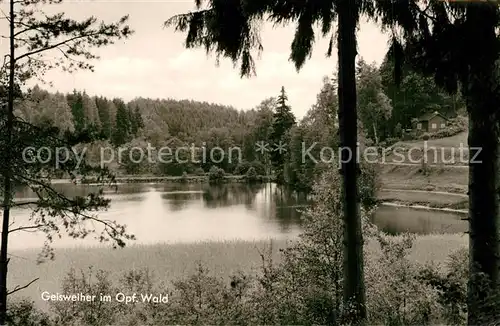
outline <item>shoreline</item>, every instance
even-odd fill
[[[160,183],[167,182],[190,183],[209,183],[210,181],[208,175],[202,176],[186,175],[188,176],[127,176],[115,177],[115,183]],[[256,176],[255,180],[251,181],[244,175],[225,175],[221,181],[224,183],[229,183],[233,182],[238,183],[267,183],[275,181],[273,176]],[[77,180],[76,185],[91,185],[98,184],[96,179],[90,178],[86,180]],[[51,184],[76,184],[71,179],[51,179]]]

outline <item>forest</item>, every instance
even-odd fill
[[[295,117],[287,101],[286,87],[276,91],[276,95],[262,100],[258,106],[247,111],[227,106],[190,100],[156,99],[137,98],[127,103],[118,98],[111,99],[77,90],[70,94],[50,93],[37,86],[28,90],[16,108],[17,116],[36,125],[48,124],[59,128],[61,132],[69,131],[74,132],[91,131],[100,140],[89,145],[86,152],[90,160],[99,163],[100,155],[99,148],[122,149],[120,162],[116,159],[109,165],[117,175],[151,175],[164,176],[203,175],[213,168],[222,169],[226,174],[245,175],[251,166],[257,175],[275,174],[277,181],[300,191],[309,191],[322,166],[311,159],[303,160],[303,142],[307,148],[314,146],[308,153],[317,158],[322,147],[338,148],[338,137],[329,126],[337,126],[337,81],[333,75],[324,77],[322,88],[318,90],[315,103],[300,121]],[[359,126],[365,143],[383,147],[389,146],[402,139],[404,130],[415,129],[414,120],[425,113],[437,111],[451,119],[464,114],[464,103],[459,95],[449,95],[429,78],[415,71],[409,71],[398,87],[395,83],[392,64],[388,57],[379,68],[374,62],[370,64],[360,59],[357,64],[357,77],[359,104]],[[138,160],[137,147],[146,151],[148,143],[153,148],[169,147],[173,151],[179,147],[204,147],[208,153],[215,147],[221,147],[227,154],[231,148],[240,148],[241,156],[235,158],[224,154],[203,160],[191,159],[190,153],[168,162]],[[287,145],[282,154],[269,147],[259,151],[259,143],[276,144],[280,142]],[[450,136],[464,130],[449,128],[437,136]],[[129,152],[135,146],[135,152]]]

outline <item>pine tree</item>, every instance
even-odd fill
[[[115,123],[115,127],[114,129],[112,141],[115,146],[120,146],[130,141],[131,139],[131,129],[132,129],[129,112],[127,108],[125,103],[119,99],[114,99],[113,102],[117,108]]]
[[[144,128],[144,121],[141,114],[140,109],[138,105],[136,105],[134,112],[134,118],[136,122],[137,129],[139,130],[143,128]]]
[[[135,109],[130,108],[129,111],[130,130],[131,134],[135,137],[138,133],[140,129],[144,128],[144,124],[140,110],[139,108],[136,104]]]
[[[274,144],[274,149],[271,153],[271,162],[275,172],[277,182],[281,184],[285,182],[285,176],[284,172],[286,168],[287,156],[288,158],[286,147],[289,140],[289,132],[293,125],[295,125],[295,118],[290,108],[287,104],[288,99],[284,87],[282,87],[280,94],[277,99],[277,105],[273,117],[273,123],[272,127],[271,140]]]
[[[68,104],[70,105],[73,117],[73,121],[76,132],[82,132],[85,128],[85,113],[83,105],[83,97],[81,93],[74,90],[73,93],[67,96],[68,100]]]
[[[106,98],[102,97],[96,97],[95,100],[98,111],[99,119],[101,123],[101,129],[102,133],[106,136],[107,139],[110,139],[112,134],[112,124],[109,107],[110,107],[110,103],[109,102]],[[115,118],[114,115],[113,118]]]
[[[106,208],[110,201],[103,198],[101,193],[92,193],[85,197],[70,198],[53,188],[49,178],[58,170],[68,174],[75,180],[77,174],[86,175],[94,172],[100,180],[107,181],[111,177],[106,169],[89,165],[84,162],[77,163],[74,157],[68,157],[68,161],[57,166],[54,157],[48,162],[29,162],[24,154],[27,146],[57,148],[66,148],[70,154],[74,147],[86,135],[66,133],[63,139],[58,137],[59,129],[52,126],[36,127],[17,118],[14,114],[14,106],[18,98],[18,85],[23,84],[32,77],[42,77],[44,72],[51,68],[60,67],[70,72],[80,69],[94,69],[89,60],[97,58],[92,49],[112,44],[114,40],[128,37],[132,32],[126,24],[127,16],[121,18],[117,23],[107,24],[103,22],[97,23],[97,19],[92,17],[80,22],[67,17],[63,13],[47,14],[42,11],[44,0],[32,0],[28,1],[10,1],[8,13],[2,15],[9,27],[9,51],[8,60],[3,68],[7,72],[2,76],[8,86],[5,113],[0,118],[2,133],[0,140],[1,157],[0,172],[3,200],[3,215],[0,248],[0,325],[12,324],[7,319],[7,296],[16,292],[31,284],[17,287],[8,292],[7,284],[9,235],[17,231],[39,231],[45,233],[47,239],[42,253],[51,254],[50,241],[62,231],[75,238],[82,238],[92,233],[98,233],[96,237],[102,241],[112,241],[114,246],[124,246],[124,240],[134,238],[127,234],[125,226],[112,221],[103,220],[89,212]],[[23,225],[17,228],[11,228],[13,208],[18,204],[14,202],[14,188],[17,186],[29,187],[36,195],[37,200],[29,203],[34,209],[30,225]],[[102,233],[87,224],[87,220],[103,226]],[[47,60],[43,57],[48,51],[56,55]],[[49,1],[54,5],[62,1]]]
[[[91,97],[84,91],[82,95],[83,108],[85,119],[85,127],[87,128],[91,128],[97,130],[101,129],[101,123],[99,119],[99,115],[97,106],[93,97]]]

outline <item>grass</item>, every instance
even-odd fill
[[[451,192],[463,194],[467,192],[468,182],[468,173],[466,169],[460,169],[448,167],[428,167],[425,174],[420,166],[383,165],[381,168],[381,180],[384,188],[395,189],[406,189]]]
[[[468,139],[468,132],[464,132],[458,134],[454,136],[444,138],[436,139],[431,139],[427,140],[428,146],[441,147],[452,147],[456,148],[460,147],[460,144],[463,144],[463,146],[467,147]],[[404,141],[398,142],[395,146],[409,147],[414,146],[424,146],[424,140],[413,140],[411,141]]]
[[[56,249],[56,257],[54,261],[49,261],[42,264],[36,264],[36,260],[39,250],[25,250],[12,252],[9,277],[9,283],[12,287],[25,284],[36,278],[40,278],[37,282],[22,292],[18,292],[20,296],[27,296],[43,307],[43,303],[39,298],[41,292],[46,291],[54,292],[60,290],[62,280],[71,268],[78,270],[92,266],[96,269],[101,269],[110,273],[112,278],[118,278],[123,272],[134,269],[148,268],[159,280],[172,281],[194,272],[198,262],[202,262],[211,271],[216,275],[226,278],[238,271],[257,272],[260,262],[259,251],[263,250],[270,242],[263,241],[255,242],[233,241],[225,242],[204,242],[188,244],[173,244],[135,245],[121,249],[113,250],[106,247],[89,247]],[[286,241],[273,240],[274,257],[278,259],[278,249],[286,246]]]
[[[261,263],[259,251],[263,252],[270,243],[265,241],[254,242],[238,241],[228,242],[204,242],[189,244],[174,244],[136,245],[122,249],[112,250],[104,247],[61,249],[57,249],[55,261],[51,261],[37,265],[35,261],[39,251],[31,250],[17,251],[12,254],[10,265],[9,282],[10,286],[23,285],[36,278],[40,279],[26,289],[16,293],[14,297],[27,297],[34,301],[40,308],[47,308],[46,303],[40,300],[40,294],[44,291],[56,292],[61,289],[61,283],[67,272],[72,268],[79,270],[92,266],[96,269],[101,269],[110,273],[112,279],[118,278],[123,272],[134,269],[148,268],[158,280],[169,282],[186,276],[194,272],[198,262],[203,263],[213,274],[228,280],[230,275],[239,271],[254,274],[258,273]],[[418,236],[411,255],[412,259],[423,263],[431,261],[444,261],[451,252],[467,244],[467,237],[456,235],[429,235]],[[273,243],[273,260],[278,262],[280,258],[278,249],[287,247],[287,243],[284,239]],[[370,247],[376,248],[377,244],[373,243]]]
[[[386,152],[385,162],[406,163],[418,164],[424,156],[424,150],[425,146],[427,150],[426,159],[425,159],[428,164],[467,165],[469,159],[468,150],[467,133],[461,133],[451,137],[427,140],[400,141],[390,148],[394,151]]]
[[[421,205],[427,205],[431,207],[442,208],[448,208],[467,207],[468,202],[468,198],[460,196],[435,193],[417,192],[404,192],[396,190],[392,191],[388,190],[381,190],[378,194],[378,198],[383,201],[405,203],[417,203]]]

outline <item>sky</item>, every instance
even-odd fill
[[[44,79],[53,83],[53,89],[47,85],[42,87],[52,91],[70,92],[74,89],[85,91],[91,95],[102,95],[108,97],[119,97],[127,101],[138,97],[188,99],[230,105],[238,109],[252,109],[266,98],[278,95],[281,86],[285,86],[292,111],[301,118],[315,102],[324,76],[333,74],[337,64],[336,51],[329,59],[325,56],[328,46],[328,38],[321,38],[318,32],[312,56],[298,73],[288,58],[295,28],[295,24],[285,27],[275,27],[265,22],[261,32],[264,50],[261,56],[255,58],[257,76],[240,79],[239,66],[235,67],[229,59],[222,59],[220,65],[216,67],[214,55],[208,55],[202,50],[184,48],[185,34],[163,27],[163,22],[173,15],[194,10],[194,0],[176,1],[118,1],[68,0],[61,4],[46,7],[49,12],[60,11],[75,19],[83,19],[91,15],[107,22],[118,20],[123,15],[129,15],[129,25],[135,32],[130,38],[98,50],[101,59],[95,62],[95,72],[82,71],[71,74],[56,70],[51,71],[45,75]],[[387,38],[375,24],[362,21],[358,33],[358,54],[366,61],[380,64],[387,50]],[[6,20],[1,20],[0,35],[7,35],[8,27]],[[2,53],[9,53],[5,39],[0,46]],[[7,13],[5,0],[1,6]]]

